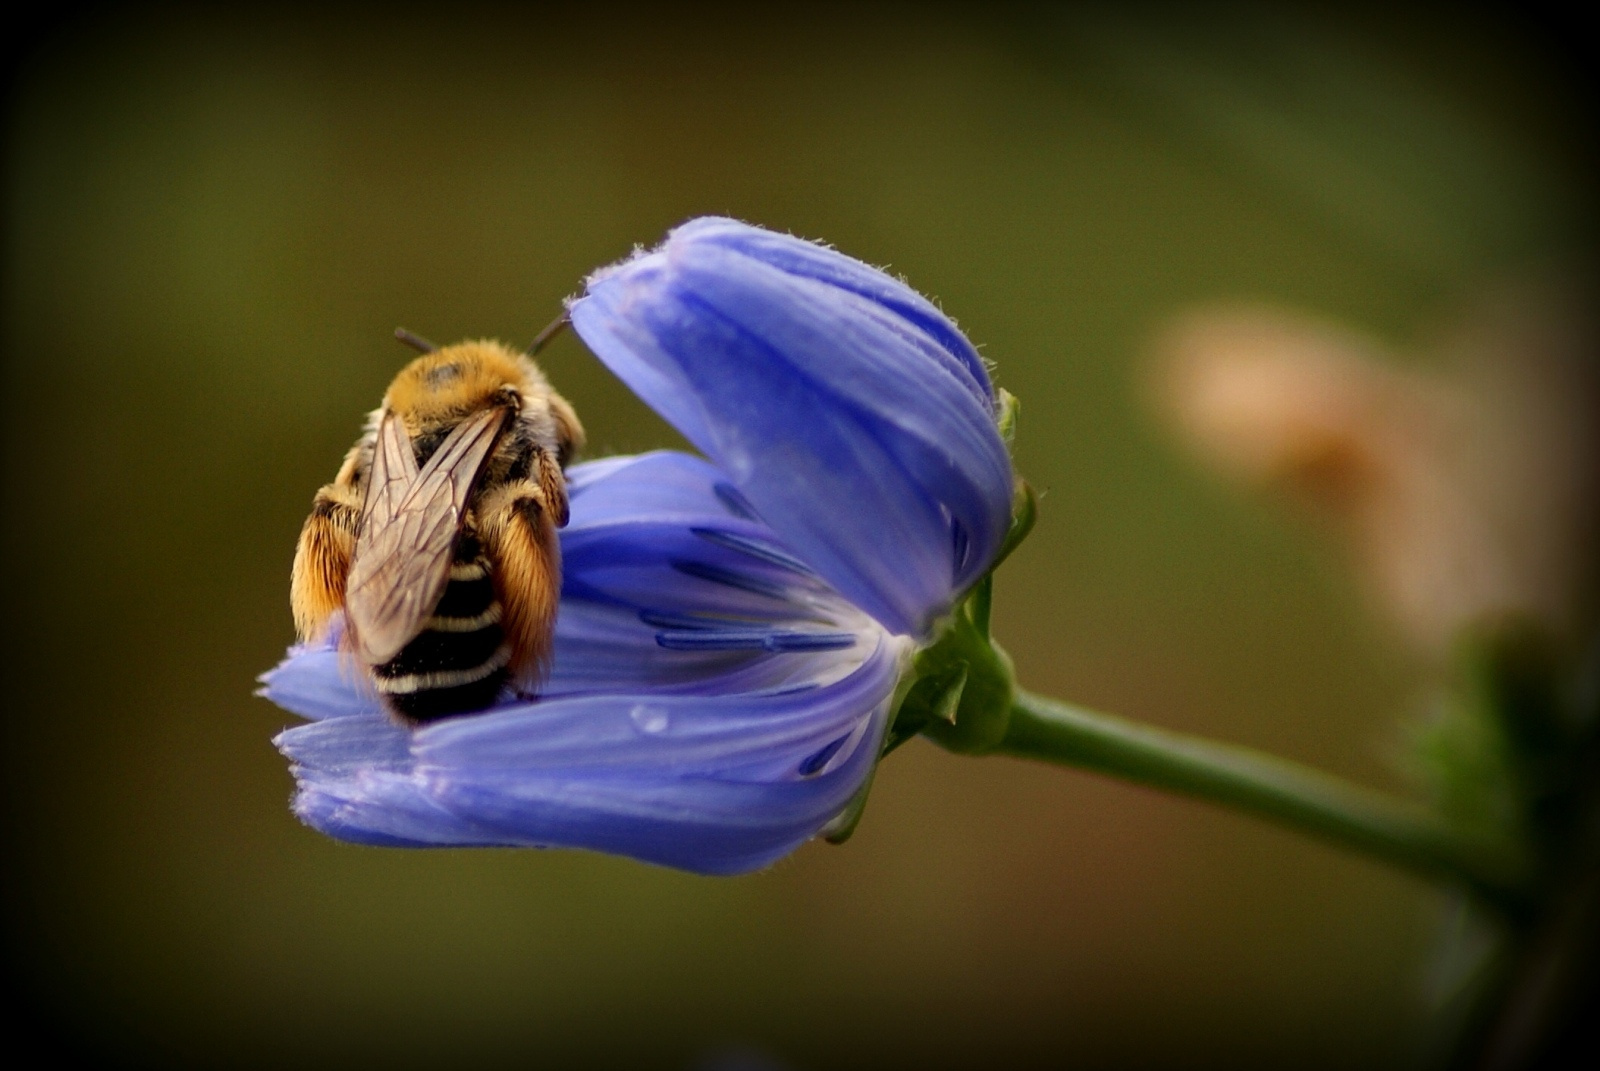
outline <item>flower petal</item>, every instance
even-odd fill
[[[845,807],[875,763],[885,715],[874,711],[870,729],[840,766],[802,781],[743,781],[697,777],[605,778],[585,774],[566,776],[440,777],[435,784],[436,797],[453,810],[514,834],[549,831],[549,846],[585,847],[705,874],[736,874],[764,867],[799,847]]]
[[[931,338],[936,344],[929,356],[950,366],[982,404],[992,406],[994,395],[987,369],[977,351],[953,323],[937,306],[900,280],[823,245],[720,217],[702,217],[676,228],[672,237],[682,240],[695,240],[733,250],[799,278],[810,278],[856,294],[889,309]]]
[[[554,846],[592,848],[705,873],[735,873],[765,865],[809,838],[845,806],[876,760],[906,644],[888,635],[795,562],[776,536],[721,490],[721,473],[700,458],[660,453],[573,468],[572,520],[562,536],[567,569],[551,678],[542,696],[410,730],[390,721],[365,683],[337,663],[336,637],[294,649],[284,663],[263,677],[265,695],[321,720],[284,731],[274,742],[291,761],[299,786],[294,809],[304,821],[331,836],[366,844]],[[727,637],[838,636],[829,647],[726,647]],[[673,649],[662,636],[710,636],[709,649]],[[727,583],[730,575],[770,589]]]
[[[377,705],[376,693],[360,677],[359,670],[352,664],[342,659],[337,650],[337,637],[342,628],[337,624],[323,640],[292,647],[280,664],[259,677],[262,686],[257,693],[282,708],[309,719],[339,718],[371,712]]]
[[[661,249],[596,274],[570,312],[575,329],[614,372],[715,462],[754,510],[808,566],[889,630],[923,636],[963,589],[982,575],[1000,545],[1008,523],[1012,480],[1009,459],[995,425],[992,392],[981,362],[950,321],[929,303],[882,272],[812,243],[724,220],[701,220],[675,230]]]
[[[522,703],[409,731],[376,712],[315,722],[282,732],[275,742],[292,761],[300,787],[294,810],[305,822],[338,839],[381,845],[586,847],[704,873],[737,873],[765,865],[798,847],[846,805],[876,759],[898,670],[897,643],[886,636],[875,654],[833,685],[753,695],[693,696],[607,695]]]
[[[891,690],[899,670],[892,641],[885,637],[877,650],[845,676],[828,684],[724,695],[624,693],[552,698],[500,707],[487,715],[448,719],[415,731],[410,748],[419,761],[440,766],[526,774],[539,769],[581,767],[692,770],[701,775],[719,775],[753,762],[780,759],[793,779],[804,760],[832,741],[853,732],[860,721]],[[788,655],[775,658],[803,660],[827,656]]]
[[[362,770],[343,776],[325,776],[319,771],[296,771],[302,782],[294,803],[294,813],[309,825],[330,836],[353,843],[395,847],[472,847],[521,846],[507,840],[496,830],[480,829],[440,802],[427,779],[408,773]]]

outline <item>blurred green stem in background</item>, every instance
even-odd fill
[[[1012,525],[992,569],[965,597],[930,644],[918,652],[903,682],[895,715],[883,748],[885,754],[919,732],[948,750],[969,755],[1007,754],[1081,768],[1228,806],[1359,851],[1434,879],[1459,882],[1511,919],[1527,916],[1539,868],[1510,825],[1461,822],[1445,810],[1399,799],[1264,752],[1158,728],[1029,693],[1017,685],[1012,660],[990,635],[994,571],[1030,534],[1037,518],[1037,496],[1020,477],[1014,489]],[[835,843],[848,837],[859,819],[869,785],[826,833]],[[1001,391],[1001,430],[1011,440],[1019,407],[1015,397]],[[1498,722],[1501,702],[1491,697],[1485,715]],[[1457,775],[1453,780],[1479,781],[1482,777]]]
[[[1431,877],[1460,880],[1493,904],[1510,911],[1519,909],[1532,875],[1531,863],[1511,844],[1455,828],[1424,807],[1343,781],[1330,775],[1263,752],[1165,730],[1019,691],[1012,705],[1006,732],[997,752],[1087,769],[1229,806],[1366,853]]]

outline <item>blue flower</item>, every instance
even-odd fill
[[[1000,547],[1010,520],[1012,477],[1009,457],[996,429],[996,400],[982,359],[950,320],[920,294],[882,272],[816,244],[724,219],[704,218],[675,229],[661,248],[596,274],[570,312],[573,326],[605,364],[721,469],[768,523],[822,576],[891,631],[925,638],[957,594],[983,575]]]
[[[343,840],[388,845],[587,847],[708,874],[755,870],[792,851],[842,812],[866,782],[879,756],[898,683],[918,648],[998,555],[1011,515],[1012,469],[995,424],[996,399],[981,359],[948,319],[917,293],[881,272],[824,247],[727,220],[703,218],[676,229],[661,248],[596,273],[569,311],[575,329],[606,364],[707,456],[662,452],[577,465],[570,471],[571,521],[562,534],[564,580],[551,675],[537,700],[507,699],[485,712],[407,730],[384,716],[372,691],[338,662],[337,637],[296,649],[262,680],[266,697],[311,721],[276,738],[299,783],[294,811],[311,826]]]

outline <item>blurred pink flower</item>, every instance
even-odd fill
[[[1345,327],[1267,306],[1203,307],[1173,321],[1158,338],[1157,384],[1165,410],[1190,444],[1219,470],[1251,483],[1284,487],[1313,504],[1344,533],[1375,601],[1417,647],[1439,653],[1462,627],[1479,620],[1510,615],[1533,618],[1557,633],[1571,634],[1592,608],[1595,556],[1595,383],[1590,365],[1595,337],[1581,307],[1548,291],[1521,290],[1486,298],[1441,336],[1428,360],[1408,359]]]

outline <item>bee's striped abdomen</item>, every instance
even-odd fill
[[[493,703],[507,679],[511,651],[501,624],[501,607],[497,599],[489,564],[476,537],[465,532],[456,544],[449,582],[438,604],[421,631],[392,660],[372,668],[375,685],[394,711],[413,721],[424,721],[483,709]]]

